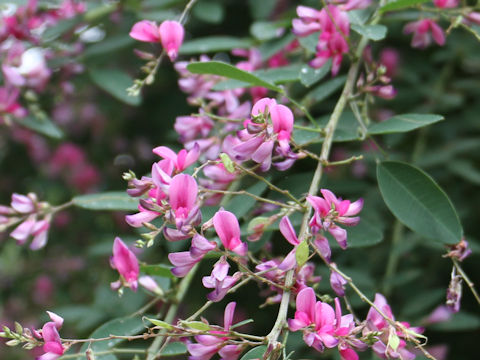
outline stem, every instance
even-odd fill
[[[113,349],[94,353],[95,356],[99,356],[111,354],[145,354],[147,350],[137,349],[120,349],[116,348],[118,349]],[[61,360],[71,359],[75,359],[81,357],[85,357],[85,354],[81,353],[76,353],[78,354],[72,354],[64,355],[59,358]]]
[[[460,264],[457,259],[452,258],[453,263],[458,272],[461,276],[467,285],[469,287],[477,302],[480,306],[480,297],[475,288],[474,289],[474,284],[467,275],[461,267]]]
[[[176,298],[174,303],[170,307],[165,317],[164,321],[168,323],[172,323],[177,313],[178,307],[182,301],[188,289],[190,284],[193,279],[198,268],[198,264],[196,264],[190,271],[186,276],[180,283]],[[161,346],[163,341],[163,337],[157,337],[150,346],[147,351],[147,360],[155,360],[161,352],[159,350]],[[170,336],[165,340],[165,344],[169,342]]]
[[[403,236],[404,228],[403,224],[400,221],[396,220],[395,221],[392,234],[392,241],[387,264],[385,274],[383,281],[383,291],[385,295],[389,295],[392,289],[392,285],[391,280],[397,268],[398,263],[399,259],[399,255],[397,249],[400,240]]]

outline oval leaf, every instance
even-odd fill
[[[422,127],[435,123],[439,121],[444,120],[444,116],[433,114],[401,114],[403,115],[398,115],[380,123],[377,123],[373,125],[368,129],[368,133],[374,135],[378,134],[401,133],[411,131],[416,129]]]
[[[162,264],[159,264],[155,265],[140,265],[140,270],[144,273],[148,275],[152,275],[164,277],[169,278],[175,278],[171,272],[171,266]]]
[[[186,345],[180,342],[174,342],[167,344],[167,345],[162,351],[161,353],[162,357],[175,356],[181,355],[187,353],[187,349]]]
[[[72,199],[73,204],[78,207],[91,210],[118,210],[131,211],[138,210],[138,200],[134,199],[130,197],[124,192],[104,192],[106,193],[101,193],[77,196]]]
[[[394,1],[387,4],[379,9],[380,12],[384,12],[388,11],[404,9],[405,8],[410,7],[423,3],[430,1],[431,0],[397,0],[399,1]]]
[[[366,37],[367,38],[372,40],[377,41],[381,40],[385,38],[387,33],[387,27],[383,25],[359,25],[353,24],[352,29],[361,35]]]
[[[299,267],[303,266],[307,261],[308,260],[309,252],[309,247],[307,242],[306,241],[302,241],[297,247],[295,255],[296,261]]]
[[[271,90],[278,91],[282,90],[273,84],[269,83],[250,73],[246,72],[226,63],[215,61],[211,61],[209,62],[195,62],[188,65],[187,68],[190,72],[198,74],[209,74],[223,76],[227,78],[233,79],[245,82],[251,84],[255,86],[259,86],[267,88]]]
[[[129,105],[133,105],[135,106],[140,104],[141,100],[140,96],[129,96],[126,89],[132,85],[133,81],[126,73],[116,69],[90,69],[89,74],[93,82],[99,87],[117,99]]]
[[[237,38],[233,37],[223,36],[213,36],[211,37],[198,38],[193,40],[187,41],[180,47],[179,53],[183,55],[188,55],[206,53],[211,52],[228,51],[237,48],[248,48],[252,46],[252,41],[248,39]]]
[[[110,321],[102,325],[93,332],[89,337],[94,339],[108,337],[111,335],[121,335],[123,336],[134,335],[142,331],[145,327],[141,318],[136,318],[129,317],[125,318],[118,318]],[[92,342],[90,345],[88,342],[83,345],[78,353],[85,353],[85,352],[89,346],[95,352],[102,352],[112,348],[125,339],[110,339],[107,341]]]
[[[210,326],[207,324],[203,322],[199,321],[183,321],[182,324],[184,326],[194,329],[202,331],[206,331],[210,330]]]
[[[53,138],[58,139],[62,138],[64,135],[61,129],[54,123],[46,117],[40,118],[38,117],[29,116],[19,119],[15,120],[21,125],[39,133]]]
[[[382,197],[389,208],[396,217],[409,228],[426,238],[448,244],[454,244],[461,240],[463,231],[457,214],[451,202],[446,194],[435,182],[431,177],[421,170],[408,164],[397,162],[390,161],[380,163],[377,167],[377,178]]]
[[[263,345],[256,347],[248,351],[240,360],[247,360],[262,359],[267,349],[267,346]]]
[[[152,323],[153,325],[158,326],[164,328],[168,330],[172,330],[173,328],[174,327],[166,322],[160,320],[148,318],[149,317],[144,317],[144,319],[145,319]]]

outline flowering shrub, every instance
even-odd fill
[[[480,14],[478,7],[460,1],[360,0],[311,2],[273,1],[224,2],[219,0],[113,2],[20,0],[0,4],[0,57],[3,63],[0,84],[0,164],[4,168],[2,180],[0,279],[2,358],[25,359],[25,351],[38,360],[73,359],[156,359],[172,357],[202,360],[340,358],[431,359],[474,358],[476,352],[468,338],[480,327],[480,297],[469,274],[475,274],[474,257],[478,255],[476,204],[480,176],[476,164],[479,143],[475,100]],[[45,309],[51,321],[39,316]]]

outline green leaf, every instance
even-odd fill
[[[213,24],[217,24],[221,23],[224,17],[224,9],[220,3],[212,1],[199,1],[193,9],[193,15],[200,20],[204,21],[204,22]]]
[[[387,346],[391,348],[395,351],[397,350],[400,343],[400,339],[399,338],[394,331],[390,331],[390,333],[388,339],[388,344]]]
[[[193,40],[187,41],[183,44],[179,50],[180,55],[187,55],[207,53],[211,52],[228,51],[237,48],[250,48],[253,44],[250,39],[225,36],[213,36],[209,37],[199,38]]]
[[[134,199],[130,197],[124,192],[108,192],[84,195],[80,195],[73,198],[72,201],[75,206],[91,210],[118,210],[131,211],[138,210],[138,200]]]
[[[265,345],[261,345],[250,350],[244,355],[243,356],[240,360],[247,360],[262,359],[267,349],[267,346]]]
[[[206,331],[210,330],[210,326],[207,324],[203,322],[199,321],[183,321],[180,323],[184,326],[194,329],[202,331]]]
[[[407,132],[444,120],[444,117],[440,115],[430,114],[404,114],[400,115],[397,115],[387,120],[373,125],[368,128],[368,133],[372,135],[382,134],[397,133]]]
[[[174,327],[170,324],[166,322],[161,320],[153,319],[146,317],[143,318],[145,319],[152,323],[153,325],[158,326],[164,328],[168,330],[172,330],[173,328]]]
[[[122,318],[118,318],[110,321],[102,325],[93,332],[89,337],[94,339],[108,337],[111,335],[120,335],[125,336],[138,334],[140,332],[145,329],[142,319],[138,317],[126,317]],[[102,352],[110,349],[122,341],[125,341],[122,339],[110,339],[107,341],[102,341],[89,343],[85,343],[80,349],[79,353],[85,353],[89,345],[94,352]]]
[[[381,40],[385,38],[387,33],[387,27],[383,25],[360,25],[354,24],[351,26],[354,31],[365,37],[372,40],[377,41]]]
[[[452,315],[452,316],[448,321],[440,323],[434,324],[430,328],[437,331],[472,331],[476,330],[480,328],[480,317],[474,314],[468,313],[462,311],[458,313]]]
[[[235,171],[234,164],[230,157],[226,153],[222,153],[221,152],[220,157],[225,168],[228,172],[232,173]]]
[[[400,0],[396,1],[390,2],[379,9],[380,13],[381,13],[394,10],[398,10],[410,7],[427,2],[431,1],[429,0]]]
[[[185,344],[180,342],[171,342],[173,343],[169,343],[162,351],[161,354],[163,357],[174,356],[182,355],[187,353],[187,348]]]
[[[82,16],[77,16],[75,17],[59,21],[55,26],[47,28],[42,34],[42,38],[45,42],[49,42],[55,40],[61,36],[65,33],[71,30],[78,24],[82,21]]]
[[[16,119],[16,122],[23,126],[39,133],[56,139],[60,139],[64,136],[63,131],[54,123],[50,119],[45,117],[41,118],[32,116],[28,116],[21,119]]]
[[[169,278],[175,278],[171,272],[171,266],[162,264],[157,264],[155,265],[142,265],[140,266],[140,270],[144,273],[148,275],[152,275],[164,277]]]
[[[463,232],[458,216],[451,202],[446,194],[435,182],[431,177],[421,170],[409,164],[391,161],[379,163],[377,169],[377,178],[382,197],[389,208],[396,217],[409,228],[426,238],[448,244],[453,244],[459,242]]]
[[[250,34],[258,40],[263,41],[273,39],[279,37],[279,30],[285,25],[285,21],[278,22],[274,22],[261,21],[253,23],[250,27]]]
[[[476,168],[471,161],[456,159],[447,163],[448,168],[451,172],[476,185],[480,185],[480,169]]]
[[[323,100],[327,98],[334,93],[343,86],[346,80],[346,76],[338,76],[333,79],[331,79],[323,83],[316,87],[307,94],[304,99],[303,103],[308,106],[314,104]]]
[[[375,245],[379,243],[383,240],[383,233],[382,229],[378,225],[378,224],[362,216],[359,224],[353,227],[347,227],[348,239],[348,248],[366,247]]]
[[[198,74],[209,74],[223,76],[228,78],[242,81],[248,83],[252,84],[254,86],[259,86],[267,88],[271,90],[277,91],[281,91],[281,89],[273,84],[267,82],[252,74],[237,68],[236,67],[226,63],[215,61],[208,62],[199,62],[191,63],[186,67],[190,72]]]
[[[128,36],[124,36],[123,34],[110,37],[97,43],[91,45],[86,48],[82,56],[87,60],[89,60],[98,56],[112,56],[112,53],[122,50],[134,44],[135,44],[135,40]]]
[[[330,70],[331,66],[331,61],[329,60],[326,64],[321,67],[317,69],[311,67],[307,65],[305,65],[301,68],[299,77],[302,84],[309,88],[312,85],[322,79],[327,75]]]
[[[126,73],[116,69],[100,69],[90,69],[89,74],[93,82],[99,87],[117,99],[129,105],[138,106],[141,102],[141,96],[129,96],[126,90],[128,88],[132,85],[133,81]]]
[[[298,38],[298,40],[301,46],[310,53],[314,54],[316,53],[316,49],[318,42],[319,33],[317,32],[312,34],[305,37],[302,37]]]
[[[301,65],[295,64],[271,69],[261,70],[254,71],[252,74],[260,79],[272,84],[280,84],[284,83],[297,81],[299,78],[299,73]],[[213,88],[213,90],[220,91],[253,86],[257,86],[257,85],[242,81],[236,80],[227,80],[217,83]]]
[[[299,268],[303,266],[307,261],[309,254],[309,247],[308,243],[304,239],[297,247],[295,254],[296,261]]]

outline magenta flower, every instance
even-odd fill
[[[184,28],[179,22],[175,21],[165,20],[158,28],[155,22],[143,20],[138,22],[133,26],[129,35],[134,39],[145,42],[160,42],[167,53],[171,61],[175,60],[178,54],[178,51],[183,41],[184,35]]]
[[[202,282],[205,287],[214,289],[214,291],[208,294],[207,297],[210,301],[216,302],[220,301],[224,298],[228,291],[238,280],[242,275],[238,272],[232,276],[228,276],[228,271],[230,267],[225,257],[223,255],[219,261],[215,264],[212,272],[210,276],[203,277]]]
[[[357,225],[360,220],[360,217],[353,217],[360,212],[363,206],[363,199],[360,199],[352,203],[348,200],[342,200],[341,198],[337,198],[332,192],[326,189],[322,189],[321,192],[324,198],[311,195],[307,196],[307,201],[311,204],[315,211],[310,223],[313,233],[317,233],[320,228],[329,231],[343,249],[347,248],[347,233],[345,229],[339,227],[334,223],[339,223],[344,225],[351,226]]]
[[[4,116],[11,115],[17,118],[22,118],[27,115],[27,110],[21,106],[18,102],[18,98],[20,93],[19,89],[12,87],[0,87],[0,124]]]
[[[199,335],[195,336],[196,344],[188,344],[187,349],[191,356],[189,356],[189,360],[208,360],[217,353],[218,353],[222,360],[237,360],[243,349],[242,345],[228,344],[229,336],[228,338],[228,333],[232,324],[236,303],[231,301],[225,308],[224,319],[224,327],[220,330],[210,331],[213,333],[217,335],[217,336],[211,335]],[[223,334],[226,336],[218,336]]]
[[[303,330],[303,339],[308,346],[313,347],[318,351],[323,351],[325,347],[330,348],[334,347],[338,344],[338,340],[334,337],[335,333],[335,312],[331,306],[320,301],[316,302],[315,291],[311,288],[307,287],[299,292],[296,299],[296,310],[294,319],[288,319],[289,330],[294,331]]]
[[[434,5],[439,8],[454,8],[458,6],[459,1],[457,0],[433,0]]]
[[[41,335],[44,341],[43,351],[46,353],[36,358],[36,360],[54,360],[60,357],[64,353],[64,349],[58,331],[61,327],[63,323],[63,318],[54,313],[46,311],[48,314],[52,321],[45,323],[41,331],[38,331]]]
[[[187,152],[187,150],[183,149],[177,154],[169,148],[165,146],[160,146],[153,149],[154,153],[162,158],[170,160],[174,165],[174,167],[177,172],[181,172],[197,161],[200,153],[200,147],[196,143],[191,150]]]
[[[189,251],[178,252],[169,254],[168,257],[170,261],[174,266],[171,271],[175,276],[180,277],[184,277],[193,267],[196,263],[200,262],[207,253],[216,248],[216,243],[208,240],[199,234],[195,234],[192,239],[191,247]]]
[[[412,47],[423,49],[430,45],[433,39],[438,45],[443,46],[445,43],[445,35],[442,28],[432,19],[423,19],[406,24],[404,28],[404,33],[409,34],[413,33],[411,44]]]
[[[201,219],[201,215],[199,209],[196,205],[198,190],[198,186],[195,180],[192,176],[184,174],[178,174],[172,178],[169,189],[169,201],[172,211],[177,229],[182,230],[183,225],[198,224]]]
[[[278,267],[281,270],[285,271],[294,268],[296,265],[296,253],[297,247],[300,243],[297,237],[295,230],[288,217],[284,216],[281,220],[279,225],[280,231],[287,241],[295,247],[289,253]]]
[[[330,284],[332,288],[338,296],[343,297],[345,294],[345,290],[344,286],[348,283],[347,282],[337,271],[332,270],[330,276]]]
[[[135,255],[125,244],[119,237],[116,237],[114,241],[113,250],[113,255],[111,259],[111,266],[119,272],[120,276],[120,280],[111,284],[112,289],[118,289],[122,286],[128,287],[135,291],[137,290],[138,284],[139,270],[139,266],[138,261]]]
[[[240,238],[240,229],[238,221],[234,214],[228,211],[220,210],[214,215],[213,220],[213,224],[216,231],[225,249],[229,250],[236,253],[241,256],[246,255],[247,251],[247,244],[242,242]]]

